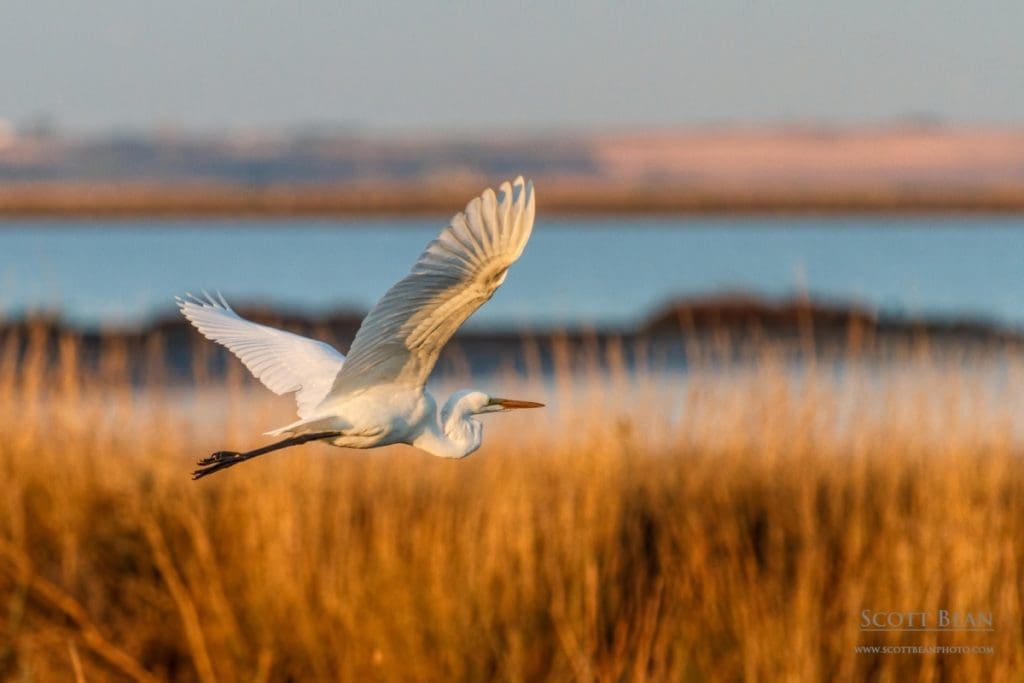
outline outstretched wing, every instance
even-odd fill
[[[534,187],[519,177],[514,184],[503,183],[497,195],[489,189],[469,202],[464,212],[456,215],[438,237],[429,244],[408,275],[392,287],[366,317],[356,335],[346,361],[330,392],[331,396],[344,395],[365,386],[383,383],[402,383],[416,388],[424,385],[444,345],[466,319],[491,297],[504,280],[509,266],[517,260],[531,234],[535,211]]]
[[[295,391],[299,417],[307,418],[328,393],[336,376],[342,367],[345,357],[328,344],[288,332],[251,322],[241,317],[220,296],[219,301],[207,295],[206,299],[191,297],[177,300],[181,312],[204,336],[225,346],[269,389],[279,395]]]

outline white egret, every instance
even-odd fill
[[[520,408],[542,407],[540,403],[497,398],[472,389],[453,393],[438,414],[436,403],[424,386],[443,346],[470,315],[492,297],[523,250],[531,234],[535,211],[534,188],[520,177],[512,184],[504,182],[496,195],[490,188],[470,201],[420,256],[409,274],[390,289],[364,319],[346,357],[326,343],[249,321],[237,315],[221,297],[177,299],[182,313],[204,336],[225,346],[269,389],[278,394],[294,392],[300,420],[266,433],[273,436],[290,435],[286,439],[247,452],[219,451],[200,461],[193,478],[199,478],[275,450],[317,440],[346,448],[368,448],[403,443],[444,458],[463,458],[480,448],[483,426],[472,416]]]

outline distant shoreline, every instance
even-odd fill
[[[880,311],[851,300],[812,299],[804,296],[774,298],[738,291],[679,298],[651,311],[634,325],[587,325],[510,327],[506,325],[460,331],[455,340],[470,347],[519,349],[526,340],[568,340],[578,343],[594,340],[638,341],[675,344],[682,339],[710,340],[719,345],[755,341],[761,342],[815,339],[827,346],[836,342],[843,348],[854,341],[858,347],[883,340],[929,340],[940,343],[1013,346],[1024,349],[1024,329],[983,317],[930,315],[920,316]],[[63,320],[59,315],[36,312],[0,320],[0,340],[13,333],[19,337],[71,335],[96,342],[103,338],[139,342],[155,336],[168,340],[172,348],[186,345],[194,332],[188,322],[175,313],[126,327],[80,326]],[[296,331],[307,336],[327,336],[344,349],[350,345],[366,313],[358,310],[340,310],[324,314],[310,315],[258,305],[238,308],[241,316],[259,323]]]
[[[164,218],[241,217],[264,218],[291,217],[436,216],[457,212],[486,180],[446,184],[417,182],[338,185],[275,185],[255,187],[222,184],[12,183],[0,185],[0,218]],[[980,214],[1024,214],[1024,185],[993,187],[873,187],[717,188],[654,184],[650,186],[538,179],[539,205],[545,216],[648,215],[652,216],[719,215]]]
[[[687,215],[1024,214],[1024,127],[986,128],[891,126],[838,128],[719,128],[579,133],[379,136],[353,133],[310,135],[128,135],[103,137],[15,136],[0,141],[0,218],[289,217],[408,216],[452,215],[481,190],[519,174],[533,179],[538,189],[538,208],[543,216]]]

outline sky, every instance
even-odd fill
[[[861,0],[841,3],[812,0],[614,3],[415,3],[306,1],[129,0],[71,3],[48,0],[5,0],[0,6],[0,118],[19,126],[45,119],[64,131],[95,132],[128,129],[288,129],[311,125],[375,130],[580,129],[786,123],[873,124],[924,118],[954,124],[1014,124],[1024,122],[1024,3],[1018,0],[966,2],[946,0]]]

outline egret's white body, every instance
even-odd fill
[[[315,440],[341,447],[368,448],[400,443],[409,444],[439,457],[462,458],[480,448],[483,426],[472,416],[517,408],[537,407],[542,404],[491,397],[479,391],[465,390],[451,395],[441,410],[424,386],[440,352],[459,326],[494,294],[505,278],[508,267],[518,259],[531,233],[535,210],[534,188],[520,177],[513,184],[503,183],[497,194],[489,189],[469,203],[427,247],[408,275],[393,286],[367,315],[355,337],[347,358],[326,343],[252,322],[238,316],[222,298],[178,300],[182,312],[203,335],[229,348],[264,385],[278,394],[295,392],[299,420],[267,434],[292,436],[284,441],[244,453],[221,451],[201,461],[197,478],[269,451]]]

